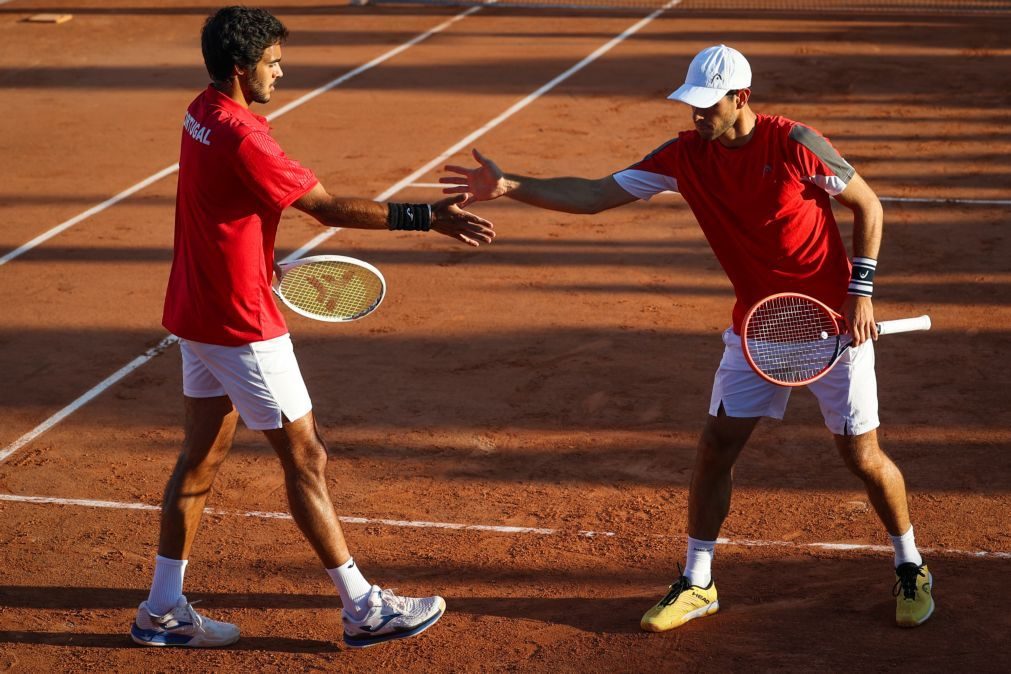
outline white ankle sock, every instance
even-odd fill
[[[923,563],[922,558],[916,547],[913,527],[911,524],[910,527],[905,533],[900,536],[895,536],[889,535],[892,542],[895,554],[895,564],[896,568],[904,563],[913,563],[918,566]]]
[[[326,569],[333,581],[340,595],[344,609],[356,619],[361,619],[368,610],[367,600],[373,587],[363,576],[352,558],[342,565],[333,569]]]
[[[688,537],[686,566],[683,573],[694,586],[707,587],[711,581],[711,567],[716,541],[706,541]]]
[[[176,606],[178,600],[182,594],[183,583],[185,571],[188,561],[171,559],[157,555],[152,585],[147,602],[149,611],[155,615],[163,615]]]

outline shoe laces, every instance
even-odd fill
[[[202,600],[196,600],[192,602],[186,602],[184,606],[184,612],[186,616],[192,623],[194,627],[198,628],[202,627],[203,617],[195,611],[192,605],[198,603]]]
[[[383,589],[380,596],[384,604],[389,606],[400,613],[408,614],[412,612],[413,606],[410,598],[397,595],[393,589]]]
[[[922,564],[918,566],[912,563],[904,563],[895,570],[898,578],[893,589],[893,596],[898,597],[901,592],[906,600],[915,600],[918,586],[918,577],[925,577]]]
[[[674,583],[669,586],[669,591],[662,600],[658,603],[663,606],[668,606],[674,602],[681,593],[687,590],[690,586],[690,580],[683,574],[683,570],[679,562],[678,565],[679,577]]]

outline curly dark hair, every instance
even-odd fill
[[[230,6],[220,9],[206,20],[201,35],[201,44],[205,65],[210,76],[216,83],[231,80],[233,66],[251,70],[260,60],[264,51],[271,46],[286,41],[289,31],[279,20],[266,10],[241,6]]]

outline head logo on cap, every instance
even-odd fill
[[[707,108],[717,103],[729,91],[751,87],[751,69],[749,63],[739,51],[721,44],[704,49],[695,56],[690,65],[684,84],[667,98],[677,100],[697,108]]]

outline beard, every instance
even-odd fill
[[[251,77],[247,77],[247,86],[250,92],[251,100],[261,104],[269,103],[272,92],[272,85],[255,79]]]

